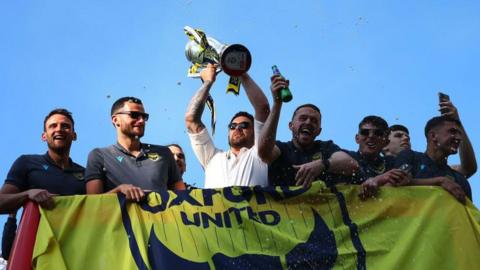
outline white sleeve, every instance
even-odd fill
[[[260,136],[260,132],[261,132],[264,126],[264,123],[259,121],[256,118],[254,121],[254,130],[255,146],[259,145],[258,144],[258,140]]]
[[[187,132],[190,139],[191,145],[194,152],[197,158],[204,169],[210,161],[215,154],[220,150],[216,148],[206,128],[198,133],[193,134],[189,132]]]

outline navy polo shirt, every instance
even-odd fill
[[[14,162],[8,173],[5,183],[13,185],[23,191],[31,189],[44,189],[53,194],[66,195],[85,194],[86,192],[84,178],[84,168],[70,160],[70,168],[63,169],[55,164],[48,154],[48,152],[43,155],[22,155]]]
[[[322,141],[318,140],[314,142],[313,147],[305,151],[296,148],[292,141],[284,142],[277,141],[276,144],[281,152],[280,156],[271,164],[270,163],[268,171],[269,179],[269,185],[290,186],[295,185],[295,177],[297,170],[292,167],[292,165],[299,165],[311,162],[311,161],[328,158],[335,152],[340,151],[340,148],[330,140],[328,141]],[[326,181],[327,175],[323,171],[319,178]]]
[[[377,159],[373,160],[365,159],[362,156],[359,151],[354,151],[342,150],[356,160],[359,166],[359,171],[354,174],[350,179],[350,184],[360,184],[370,178],[375,177],[384,173],[394,168],[395,168],[395,158],[392,156],[387,156],[379,155]]]
[[[411,172],[413,178],[420,179],[430,178],[444,176],[448,176],[461,186],[467,196],[471,201],[472,197],[472,193],[470,185],[465,176],[458,172],[454,170],[446,164],[439,164],[434,162],[429,156],[424,153],[414,151],[410,150],[404,150],[398,154],[395,165],[398,168],[404,164],[408,164],[412,167]]]
[[[117,144],[102,148],[96,148],[90,152],[87,163],[85,178],[87,182],[94,179],[99,179],[103,181],[104,185],[104,191],[108,191],[122,184],[131,184],[146,190],[158,191],[165,190],[171,185],[180,180],[180,177],[176,163],[172,154],[168,147],[149,144],[142,144],[139,157],[135,157],[127,150]]]

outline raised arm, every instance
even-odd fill
[[[471,143],[463,125],[459,127],[462,129],[462,140],[459,148],[460,164],[451,166],[455,170],[462,174],[467,178],[468,178],[477,172],[477,164],[475,154]],[[440,103],[440,110],[442,113],[442,115],[447,115],[451,117],[460,121],[460,119],[457,108],[449,101]]]
[[[263,128],[259,138],[259,142],[258,153],[260,157],[265,163],[269,164],[276,160],[281,154],[280,149],[275,145],[277,128],[281,110],[282,102],[279,96],[279,91],[283,88],[288,87],[289,81],[284,79],[283,77],[277,75],[271,78],[272,83],[270,88],[272,93],[273,101],[272,108],[266,120]]]
[[[459,149],[460,163],[461,164],[451,167],[455,170],[462,174],[467,178],[468,178],[475,174],[477,170],[477,164],[475,154],[471,143],[465,129],[461,126],[463,132],[462,139]]]
[[[209,92],[215,80],[216,76],[216,66],[211,64],[207,64],[209,65],[201,71],[201,77],[203,82],[201,86],[197,91],[190,101],[186,112],[185,119],[187,129],[190,133],[195,134],[200,132],[206,127],[201,120],[202,115],[205,107],[205,103],[209,95]]]
[[[265,122],[269,114],[270,109],[267,97],[265,95],[261,89],[249,75],[246,73],[241,76],[241,81],[245,89],[247,96],[255,111],[255,119],[261,122]]]

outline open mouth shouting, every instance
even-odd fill
[[[299,133],[299,137],[309,138],[314,136],[314,127],[310,125],[302,125],[299,130],[298,135]]]

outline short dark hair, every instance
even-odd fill
[[[390,126],[389,129],[389,135],[391,132],[398,131],[402,131],[408,134],[409,134],[409,131],[407,127],[403,125],[397,124]]]
[[[304,104],[297,107],[294,112],[292,116],[292,120],[294,119],[295,115],[299,109],[306,107],[311,108],[316,111],[321,115],[320,109],[315,105],[314,104],[306,103],[308,104]]]
[[[360,122],[358,127],[359,129],[360,130],[363,125],[369,123],[375,126],[386,133],[388,129],[388,123],[382,118],[378,116],[373,115],[369,115],[369,116],[364,117],[361,122]]]
[[[229,123],[232,123],[234,119],[241,116],[246,117],[252,122],[253,125],[254,121],[254,117],[249,113],[244,111],[240,111],[236,113],[231,119]]]
[[[138,98],[128,96],[130,97],[124,97],[120,98],[113,103],[111,110],[111,116],[113,116],[115,112],[122,108],[124,106],[125,102],[132,102],[138,104],[143,105],[142,101]]]
[[[74,130],[74,121],[72,115],[72,113],[66,109],[62,108],[56,108],[48,113],[44,119],[43,126],[45,132],[46,128],[46,123],[50,117],[56,114],[59,114],[64,116],[71,121],[72,125],[72,130]]]
[[[460,126],[461,126],[461,122],[460,121],[449,116],[443,116],[445,115],[441,116],[437,116],[430,119],[427,123],[424,130],[426,138],[428,138],[428,133],[433,129],[437,127],[441,126],[446,122],[453,122]]]

